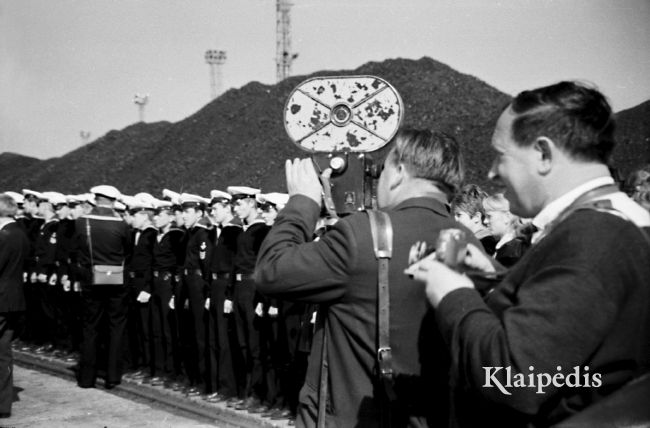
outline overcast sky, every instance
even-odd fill
[[[134,93],[148,93],[150,98],[144,114],[146,121],[178,121],[194,113],[210,101],[209,67],[203,62],[206,49],[226,49],[228,58],[223,68],[224,88],[240,87],[251,81],[275,84],[275,0],[0,0],[0,152],[10,151],[43,159],[64,154],[82,145],[81,130],[91,132],[91,141],[114,129],[121,129],[139,120],[137,107],[133,103]],[[616,112],[650,99],[650,0],[295,0],[291,15],[294,50],[300,54],[293,66],[293,75],[308,74],[319,70],[355,68],[367,62],[399,57],[415,59],[427,56],[474,76],[509,94],[563,79],[585,79],[598,85],[611,101]]]

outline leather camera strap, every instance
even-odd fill
[[[390,304],[389,281],[389,261],[392,256],[393,238],[393,232],[391,220],[387,213],[375,210],[368,210],[367,213],[369,217],[371,233],[373,240],[373,249],[378,262],[378,318],[377,322],[378,330],[378,339],[377,360],[380,380],[384,388],[385,397],[389,402],[394,401],[396,397],[393,386],[392,353],[390,342]],[[390,416],[390,405],[382,406],[382,411],[385,416],[382,421],[382,426],[389,426]]]

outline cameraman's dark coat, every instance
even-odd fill
[[[310,242],[320,210],[315,202],[301,195],[292,197],[280,214],[262,246],[257,265],[256,278],[260,292],[286,299],[321,304],[305,385],[300,394],[299,425],[314,426],[316,421],[324,321],[328,340],[329,386],[327,420],[328,426],[353,427],[379,427],[381,408],[387,407],[379,398],[376,373],[377,327],[377,281],[378,263],[374,254],[368,216],[364,213],[354,214],[342,219],[317,242]],[[425,240],[430,244],[435,243],[440,229],[461,227],[450,217],[444,198],[439,194],[439,198],[427,197],[408,199],[389,211],[394,230],[393,256],[390,262],[390,339],[393,352],[393,369],[396,375],[395,388],[398,398],[392,408],[394,426],[446,426],[448,414],[448,359],[446,347],[441,340],[423,285],[408,278],[403,272],[408,263],[409,250],[416,241]]]

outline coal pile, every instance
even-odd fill
[[[621,170],[623,176],[635,169],[646,164],[650,164],[650,100],[632,108],[618,112],[616,116],[617,132],[617,145],[613,155],[612,163]]]
[[[264,191],[286,191],[283,163],[288,158],[308,156],[289,141],[283,126],[284,105],[291,91],[308,77],[340,75],[374,75],[389,81],[400,93],[405,105],[404,125],[419,128],[433,128],[452,134],[463,147],[467,170],[467,181],[486,185],[486,175],[492,158],[489,143],[495,121],[510,97],[476,78],[456,71],[446,65],[425,57],[419,60],[392,59],[381,62],[370,62],[354,70],[321,71],[308,76],[295,76],[273,86],[252,82],[239,89],[231,89],[191,116],[176,123],[139,123],[118,131],[112,131],[97,140],[62,157],[39,162],[35,165],[12,168],[11,164],[0,179],[0,189],[13,190],[26,187],[38,190],[57,190],[67,193],[85,192],[93,185],[104,183],[114,185],[126,194],[147,191],[159,196],[162,188],[207,195],[211,189],[224,189],[229,185],[245,185],[259,187]],[[639,161],[641,150],[639,146],[649,135],[646,129],[620,127],[629,140],[624,154],[618,156],[623,170],[631,167],[623,162]],[[632,125],[649,120],[647,115],[629,120]],[[629,114],[622,112],[621,117],[627,118]],[[647,132],[640,138],[637,132]]]

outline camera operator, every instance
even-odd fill
[[[436,312],[437,321],[454,357],[452,376],[454,388],[453,418],[455,426],[550,426],[598,401],[650,367],[650,316],[648,311],[650,298],[650,243],[642,228],[650,226],[650,215],[617,189],[606,164],[614,146],[614,124],[612,111],[604,96],[596,90],[575,82],[561,82],[550,86],[520,93],[499,118],[492,139],[492,146],[497,155],[489,175],[503,182],[514,214],[532,218],[537,231],[532,238],[533,246],[483,301],[470,279],[429,258],[414,265],[405,272],[426,282],[426,293]],[[471,252],[465,263],[476,266],[481,264],[475,252]],[[530,385],[530,379],[544,379],[544,387]],[[526,381],[508,385],[507,380],[518,377]],[[581,374],[572,378],[567,375],[577,371]]]
[[[377,338],[377,285],[378,261],[375,256],[369,220],[365,213],[352,214],[341,219],[317,241],[311,241],[321,210],[321,184],[310,159],[287,161],[286,170],[289,202],[279,214],[260,251],[256,268],[256,280],[259,291],[273,297],[321,305],[305,383],[301,391],[297,420],[297,426],[315,426],[317,421],[322,350],[325,335],[329,379],[325,420],[328,426],[378,426],[390,418],[391,426],[445,426],[448,412],[447,387],[448,358],[422,287],[401,274],[406,265],[410,245],[423,236],[435,238],[441,229],[460,226],[450,215],[447,198],[462,184],[463,172],[459,145],[449,136],[438,132],[402,130],[393,139],[378,183],[377,198],[379,208],[390,215],[393,229],[393,257],[390,262],[389,284],[390,294],[390,333],[394,379],[392,389],[397,398],[389,405],[383,397],[385,393],[376,373]]]

